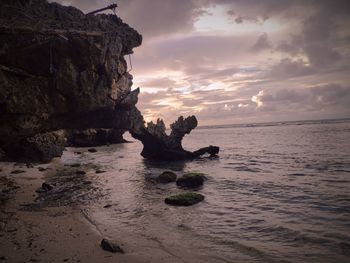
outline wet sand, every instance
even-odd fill
[[[0,220],[0,262],[127,262],[188,262],[191,258],[181,258],[172,254],[164,249],[157,241],[138,236],[132,233],[132,229],[120,229],[118,237],[108,237],[108,229],[99,229],[88,216],[88,212],[82,207],[70,207],[66,206],[56,207],[43,207],[26,205],[34,202],[38,194],[34,191],[39,188],[48,176],[62,165],[58,159],[47,165],[40,165],[28,168],[24,165],[19,166],[12,163],[0,163],[0,176],[14,181],[19,188],[10,190],[10,198],[5,204],[1,205]],[[124,248],[125,254],[113,253],[103,250],[100,246],[101,238],[107,238]],[[43,172],[38,171],[38,167],[52,168]],[[14,170],[22,170],[22,173],[10,174]]]

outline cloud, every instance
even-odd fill
[[[271,0],[131,0],[118,2],[117,14],[144,36],[143,45],[135,50],[133,57],[133,72],[135,85],[142,87],[138,106],[148,119],[162,117],[170,124],[177,116],[196,114],[201,124],[267,121],[310,118],[349,117],[350,57],[350,30],[348,26],[350,22],[350,0],[287,0],[281,1]],[[60,0],[88,11],[108,5],[111,1],[79,0]],[[195,24],[204,17],[209,18],[210,29],[200,32]]]
[[[265,33],[261,34],[255,43],[251,48],[251,51],[255,52],[259,52],[268,49],[270,49],[272,46],[268,39],[268,35]]]

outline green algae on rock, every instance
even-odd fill
[[[200,202],[204,200],[204,196],[198,193],[192,192],[185,192],[176,195],[170,196],[165,198],[165,203],[170,205],[179,206],[188,206],[193,205]]]
[[[177,177],[177,176],[174,172],[170,171],[165,171],[157,177],[157,180],[158,182],[166,184],[166,183],[175,182]]]
[[[176,181],[176,184],[181,187],[185,187],[192,188],[198,187],[203,185],[204,181],[206,178],[203,173],[194,172],[190,172],[185,174],[180,178]]]

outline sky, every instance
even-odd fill
[[[138,105],[146,121],[162,118],[168,125],[180,116],[196,115],[200,125],[213,125],[278,121],[342,118],[350,118],[350,0],[118,0],[58,0],[61,4],[74,6],[86,12],[117,2],[117,15],[143,35],[143,45],[135,49],[131,58],[132,62],[133,88],[141,87]]]

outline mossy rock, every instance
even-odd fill
[[[204,200],[204,196],[198,193],[192,192],[184,192],[186,193],[181,193],[176,195],[170,196],[165,198],[165,203],[170,205],[179,206],[190,206],[200,202]]]
[[[176,182],[176,184],[181,187],[182,187],[194,188],[202,186],[204,182],[207,178],[205,177],[203,173],[192,172],[184,174],[181,178],[179,178]]]
[[[168,171],[166,171],[164,172],[157,177],[157,181],[161,183],[166,183],[175,182],[177,178],[177,176],[174,172]]]

